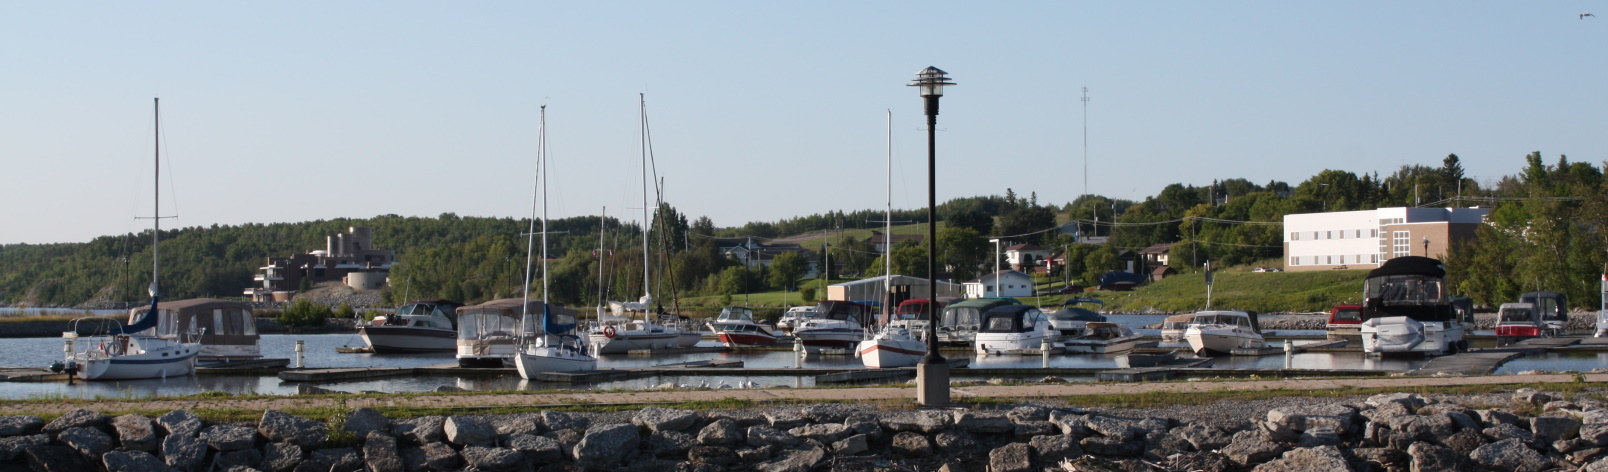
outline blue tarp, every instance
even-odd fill
[[[1141,283],[1148,279],[1147,275],[1117,271],[1112,271],[1100,275],[1098,279],[1101,288],[1108,288],[1110,285],[1124,282],[1136,285]]]

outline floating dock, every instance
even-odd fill
[[[1434,358],[1419,368],[1408,372],[1409,375],[1423,376],[1451,374],[1456,375],[1488,375],[1504,363],[1515,358],[1550,350],[1559,350],[1581,342],[1582,338],[1564,337],[1562,338],[1537,338],[1527,339],[1505,347],[1484,349]]]

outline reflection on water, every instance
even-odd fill
[[[1495,374],[1516,374],[1520,372],[1535,370],[1551,372],[1560,372],[1569,371],[1586,372],[1599,368],[1608,367],[1608,352],[1549,352],[1513,359],[1496,368]]]

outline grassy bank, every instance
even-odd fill
[[[1302,272],[1271,272],[1225,271],[1215,275],[1212,293],[1212,308],[1248,310],[1263,312],[1325,312],[1337,304],[1361,302],[1363,281],[1367,270],[1325,270]],[[1131,292],[1096,292],[1095,296],[1105,301],[1107,310],[1127,312],[1157,311],[1168,312],[1186,312],[1204,308],[1206,304],[1206,290],[1203,273],[1177,275],[1149,284]]]

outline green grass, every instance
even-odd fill
[[[1212,308],[1248,310],[1262,312],[1326,312],[1336,304],[1361,303],[1363,283],[1367,270],[1338,270],[1254,273],[1246,271],[1227,270],[1217,273],[1213,279]],[[1129,312],[1184,312],[1202,309],[1206,306],[1206,290],[1203,273],[1173,275],[1161,281],[1149,283],[1131,292],[1115,292],[1101,291],[1084,295],[1103,300],[1108,311]]]

